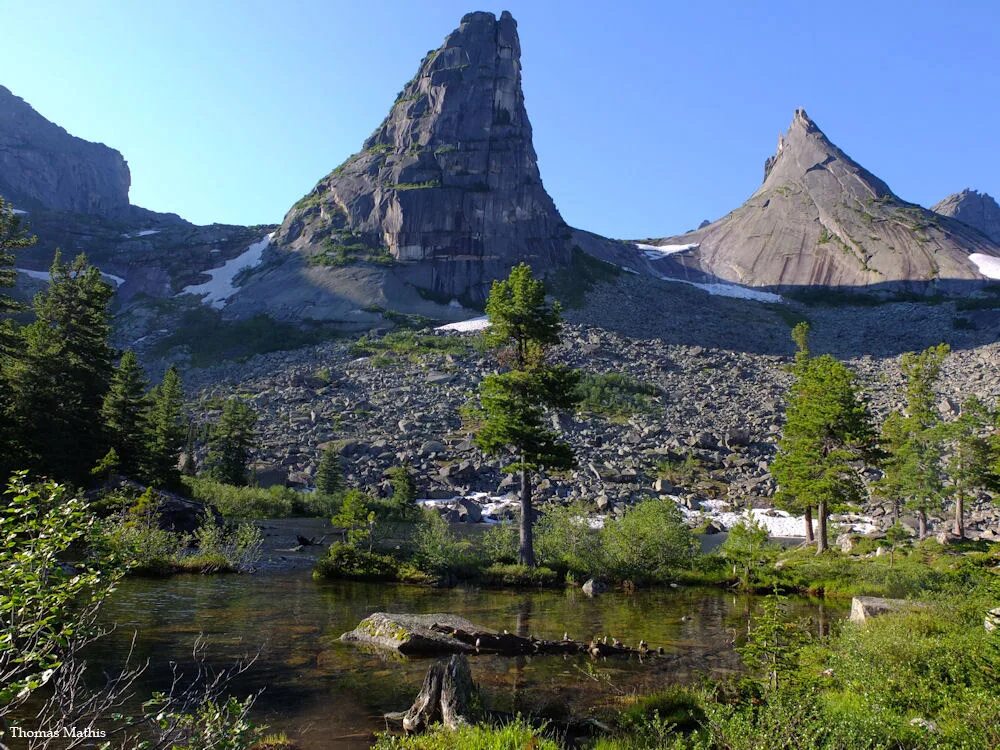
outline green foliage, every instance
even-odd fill
[[[617,266],[593,257],[578,247],[574,247],[569,266],[556,272],[549,278],[552,295],[568,308],[573,309],[580,308],[585,304],[586,296],[597,284],[610,282],[618,278],[622,272]]]
[[[408,183],[406,182],[393,184],[392,187],[398,191],[416,190],[437,188],[441,186],[441,183],[439,179],[434,179],[416,183]]]
[[[351,544],[337,542],[330,547],[325,556],[318,561],[314,573],[314,577],[323,578],[368,581],[392,581],[397,579],[398,567],[396,561],[391,557],[358,548]]]
[[[965,502],[977,489],[989,487],[991,482],[990,471],[990,447],[988,435],[993,419],[986,405],[975,397],[969,397],[962,405],[960,415],[952,422],[942,426],[943,438],[951,448],[946,467],[955,504],[954,532],[964,537],[964,520]]]
[[[413,536],[413,561],[419,569],[435,576],[440,576],[463,573],[467,576],[475,570],[475,562],[471,553],[471,545],[468,541],[458,539],[450,529],[447,523],[435,509],[425,509],[421,520]]]
[[[756,521],[752,516],[742,520],[730,529],[727,538],[720,549],[720,554],[733,566],[734,572],[738,571],[740,582],[744,588],[748,588],[755,579],[758,570],[775,557],[776,549],[769,545],[767,529]]]
[[[178,468],[178,459],[185,445],[187,433],[187,420],[184,403],[184,396],[180,377],[176,368],[172,366],[167,369],[161,382],[150,394],[150,403],[147,419],[148,434],[146,449],[147,455],[146,478],[152,485],[171,490],[180,488],[180,474]]]
[[[49,681],[62,662],[72,642],[94,635],[94,606],[111,593],[124,571],[120,560],[112,555],[98,555],[78,561],[70,571],[60,564],[70,549],[88,541],[94,521],[86,502],[69,494],[65,487],[51,482],[32,484],[22,471],[12,478],[0,504],[0,721],[21,701]]]
[[[501,523],[492,526],[483,534],[481,544],[481,554],[487,566],[497,564],[505,565],[516,563],[518,556],[518,530],[513,524]]]
[[[578,578],[583,578],[590,574],[598,572],[601,567],[601,554],[600,535],[589,526],[587,509],[581,505],[572,505],[559,507],[548,508],[535,525],[537,556],[542,564],[559,571],[567,572]]]
[[[109,343],[110,327],[109,305],[113,292],[82,254],[71,264],[64,263],[57,252],[51,268],[51,284],[34,299],[35,321],[22,330],[18,356],[9,363],[8,376],[12,421],[16,436],[16,451],[22,459],[21,465],[51,477],[83,482],[88,478],[90,470],[109,448],[104,438],[101,411],[111,377],[113,353]]]
[[[672,573],[691,564],[697,552],[697,544],[673,501],[645,500],[628,509],[620,518],[608,519],[600,535],[603,563],[608,575],[616,580],[633,582],[637,584],[669,580]]]
[[[340,452],[336,445],[328,445],[323,451],[318,466],[315,481],[316,492],[329,497],[336,497],[342,492],[344,485],[343,467],[341,461]]]
[[[496,727],[479,724],[458,727],[455,731],[448,731],[441,727],[435,727],[425,734],[402,737],[386,734],[379,737],[373,749],[378,750],[481,750],[560,750],[559,743],[544,736],[541,730],[533,727],[520,718],[509,723]]]
[[[542,565],[533,567],[517,564],[507,564],[495,563],[482,570],[478,579],[486,586],[534,588],[549,588],[563,585],[563,578],[555,571]]]
[[[386,504],[389,517],[398,520],[411,520],[420,516],[420,509],[416,502],[417,496],[417,489],[413,474],[409,467],[404,465],[390,467],[386,474],[392,486],[392,494]]]
[[[326,506],[320,499],[289,488],[278,486],[263,488],[231,485],[205,476],[183,477],[183,485],[194,499],[213,506],[226,518],[241,518],[250,519],[273,518],[301,515],[322,516],[328,515]]]
[[[225,700],[209,698],[196,704],[191,712],[177,709],[169,697],[158,692],[145,705],[146,709],[153,708],[157,725],[162,730],[172,734],[171,750],[247,750],[255,747],[263,735],[264,728],[255,726],[250,720],[249,715],[255,699],[251,696],[242,700],[232,697]]]
[[[788,678],[796,662],[799,649],[804,641],[804,633],[783,609],[783,597],[777,593],[764,598],[757,613],[750,620],[745,641],[736,648],[751,676],[759,681],[765,691],[776,691]]]
[[[343,529],[345,542],[352,547],[356,547],[361,544],[367,542],[370,553],[374,542],[374,532],[377,521],[377,515],[374,509],[375,499],[360,490],[352,489],[345,493],[338,511],[331,521],[333,525]]]
[[[819,550],[827,548],[826,520],[829,513],[846,507],[862,498],[864,489],[856,464],[872,454],[874,441],[868,409],[857,388],[854,374],[840,362],[828,355],[810,358],[806,343],[807,325],[801,324],[793,330],[793,337],[800,345],[793,369],[794,381],[791,388],[784,426],[776,457],[771,466],[771,472],[779,486],[775,499],[777,505],[791,512],[803,512],[807,507],[817,506],[820,521]]]
[[[134,352],[126,351],[122,356],[118,367],[114,370],[108,390],[104,397],[101,413],[110,443],[118,458],[118,471],[130,477],[141,477],[146,463],[145,454],[148,431],[147,414],[149,403],[146,392],[149,385]]]
[[[408,330],[401,330],[388,333],[380,338],[371,337],[367,335],[361,337],[350,349],[355,356],[368,356],[383,353],[417,362],[428,355],[441,355],[462,356],[468,354],[470,349],[470,342],[462,337],[420,333]]]
[[[257,415],[251,406],[239,398],[231,397],[224,402],[221,415],[217,423],[210,427],[206,463],[210,475],[219,481],[235,485],[246,485],[250,451],[254,441]]]
[[[581,412],[613,418],[624,418],[640,413],[649,413],[653,408],[651,397],[659,396],[661,392],[657,387],[639,382],[625,374],[617,373],[583,373],[577,386],[578,408]]]
[[[321,251],[309,257],[308,261],[311,266],[340,267],[349,265],[359,262],[367,262],[382,265],[391,265],[395,263],[395,259],[387,248],[370,246],[356,236],[348,233],[341,233],[324,240]]]

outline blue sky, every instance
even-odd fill
[[[832,140],[908,200],[928,205],[966,186],[1000,194],[1000,3],[992,2],[700,2],[511,0],[501,7],[457,1],[315,0],[175,0],[164,2],[38,0],[0,4],[0,21],[7,30],[0,53],[0,82],[75,135],[113,145],[125,155],[132,169],[132,202],[152,209],[175,212],[195,222],[263,223],[280,221],[287,208],[348,155],[375,129],[426,51],[437,47],[468,10],[511,11],[519,22],[526,101],[544,182],[569,223],[615,237],[660,236],[684,231],[733,209],[760,185],[764,162],[798,106],[803,106]]]

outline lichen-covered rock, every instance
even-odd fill
[[[777,152],[766,161],[764,183],[744,204],[717,221],[693,232],[656,243],[698,246],[656,262],[667,276],[686,270],[756,287],[823,286],[859,288],[958,288],[984,279],[968,256],[973,253],[1000,256],[1000,245],[960,222],[899,199],[886,184],[834,145],[802,109],[796,111],[789,131],[779,138]]]
[[[355,629],[341,636],[342,641],[362,644],[395,651],[405,655],[459,653],[475,653],[475,647],[454,638],[442,631],[449,628],[470,632],[484,630],[480,627],[463,618],[447,614],[432,614],[422,615],[385,613],[377,612],[364,619]]]

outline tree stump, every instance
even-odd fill
[[[421,689],[410,708],[401,715],[403,729],[408,733],[416,733],[424,730],[436,721],[440,721],[448,730],[453,730],[462,725],[470,723],[471,706],[474,687],[468,661],[464,655],[455,654],[447,662],[439,661],[432,665],[425,676]],[[401,718],[399,714],[389,714],[386,718],[395,719]]]

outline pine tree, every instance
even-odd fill
[[[239,398],[234,397],[226,400],[219,421],[209,430],[207,464],[210,474],[219,481],[234,485],[243,485],[247,483],[248,466],[255,433],[257,414],[251,407]]]
[[[111,448],[116,452],[118,459],[118,471],[133,479],[142,477],[144,468],[148,463],[146,456],[147,432],[148,384],[135,353],[129,350],[123,354],[113,374],[109,388],[104,398],[101,412]]]
[[[12,387],[10,379],[14,360],[18,355],[18,332],[11,315],[22,307],[11,297],[3,291],[16,284],[16,271],[14,267],[14,251],[31,246],[36,242],[36,238],[28,235],[21,225],[20,217],[14,213],[12,207],[0,197],[0,483],[4,482],[11,472],[16,469],[14,420],[12,410]]]
[[[953,533],[961,538],[965,536],[965,502],[977,488],[988,487],[990,479],[990,448],[988,436],[991,421],[988,409],[978,398],[971,397],[962,404],[959,418],[944,426],[945,437],[950,443],[951,448],[947,471],[954,497]]]
[[[858,393],[853,372],[828,354],[813,358],[804,356],[796,363],[784,428],[771,472],[779,484],[778,501],[808,504],[816,507],[819,527],[817,553],[828,549],[827,526],[829,514],[861,500],[864,490],[857,465],[871,454],[874,440],[867,405]]]
[[[108,308],[113,292],[82,254],[71,264],[63,263],[58,252],[51,267],[51,281],[47,290],[37,296],[34,303],[35,321],[21,331],[21,355],[12,363],[10,380],[13,418],[17,435],[16,450],[23,464],[52,478],[82,482],[88,478],[90,470],[108,450],[104,437],[101,410],[112,372],[113,351],[109,343],[110,319]]]
[[[490,326],[484,337],[487,344],[498,353],[499,362],[507,371],[486,376],[480,386],[482,425],[475,438],[478,446],[489,455],[504,455],[513,459],[504,470],[521,473],[521,504],[519,562],[528,566],[535,566],[533,536],[534,514],[530,473],[543,468],[568,468],[574,465],[573,451],[544,425],[545,410],[570,408],[580,401],[576,389],[580,378],[575,371],[549,364],[546,360],[547,351],[560,340],[561,320],[559,304],[547,304],[543,282],[534,279],[529,265],[520,264],[511,271],[508,279],[493,282],[486,308]]]
[[[400,520],[412,519],[419,516],[419,508],[416,502],[417,494],[416,483],[409,468],[403,464],[391,468],[386,472],[392,486],[391,509],[394,516]]]
[[[334,497],[340,494],[344,488],[344,482],[343,469],[339,452],[335,445],[328,445],[323,450],[317,470],[315,483],[317,492],[328,497]]]
[[[896,411],[887,418],[882,430],[882,443],[885,450],[884,474],[877,487],[879,494],[892,499],[894,520],[897,516],[900,500],[909,509],[915,511],[918,516],[920,539],[926,538],[928,514],[940,510],[944,492],[944,432],[940,429],[941,419],[935,407],[934,387],[938,379],[941,367],[949,351],[948,345],[942,344],[918,353],[905,353],[901,359],[901,368],[906,380],[906,412]]]
[[[160,384],[153,389],[146,421],[148,426],[146,478],[152,485],[168,489],[177,489],[180,484],[179,458],[188,438],[188,426],[185,414],[183,388],[177,369],[172,365],[166,372]]]

